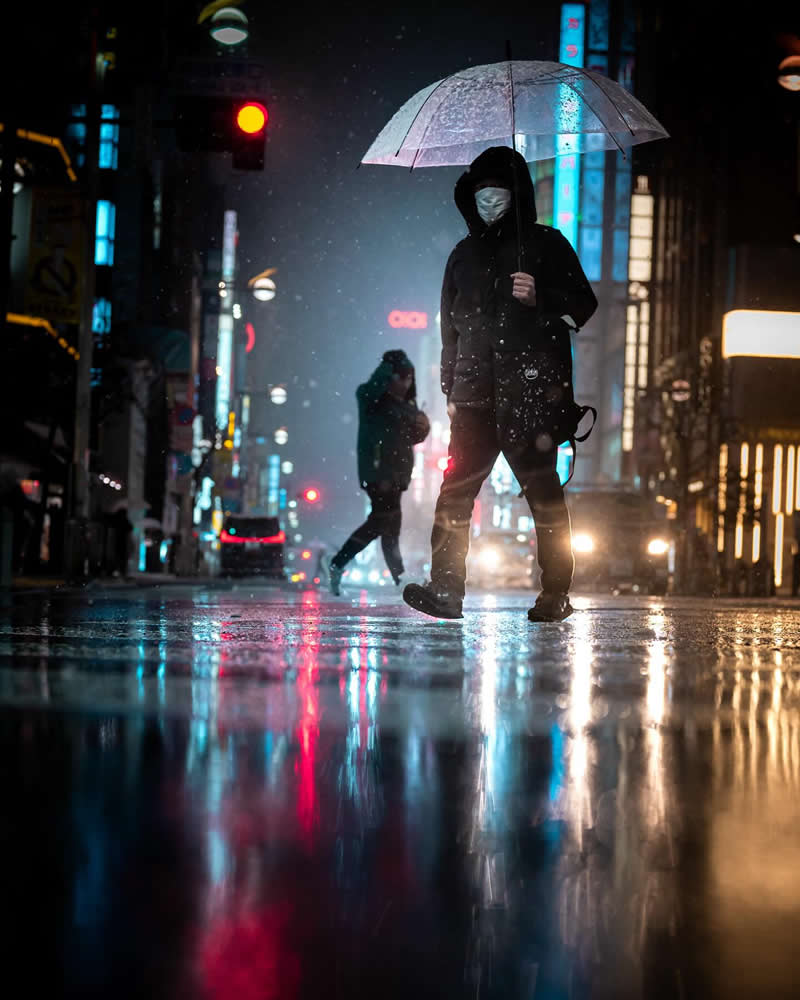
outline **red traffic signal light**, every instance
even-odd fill
[[[235,108],[235,112],[232,142],[233,164],[234,168],[246,170],[263,170],[268,113],[264,105],[255,101],[241,101]]]
[[[239,107],[236,114],[236,125],[240,131],[252,137],[265,129],[268,119],[268,114],[266,108],[261,104],[257,102],[247,102]]]
[[[175,131],[178,147],[181,151],[190,153],[211,152],[232,152],[234,168],[248,170],[263,170],[268,114],[265,106],[260,101],[243,98],[182,95],[176,98],[175,119]]]
[[[303,499],[308,503],[313,504],[319,502],[321,495],[318,489],[311,487],[303,491]]]

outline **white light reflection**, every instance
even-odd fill
[[[643,795],[642,810],[646,822],[652,832],[665,835],[670,855],[674,857],[674,845],[669,834],[667,808],[665,800],[664,747],[663,725],[665,720],[667,699],[667,653],[665,633],[665,620],[662,614],[651,614],[648,618],[648,624],[653,633],[653,638],[649,640],[648,677],[646,695],[646,716],[647,728],[645,736],[647,771],[647,785]]]
[[[40,642],[40,647],[43,651],[47,651],[49,647],[50,630],[49,625],[49,606],[46,601],[43,607],[39,630]],[[48,660],[44,657],[41,658],[39,672],[40,696],[44,702],[48,702],[50,698]]]
[[[166,701],[166,664],[168,644],[168,639],[166,617],[162,608],[159,620],[158,668],[157,670],[158,688],[158,698],[160,708],[164,708]]]
[[[746,659],[733,674],[730,695],[730,719],[715,720],[713,757],[714,771],[713,798],[707,809],[711,817],[708,874],[721,940],[742,941],[743,927],[770,926],[761,922],[762,911],[770,922],[778,913],[789,914],[796,908],[796,873],[800,858],[796,834],[798,792],[800,788],[800,728],[794,698],[793,636],[786,631],[791,619],[775,612],[767,624],[762,610],[747,618],[741,639]],[[721,959],[728,967],[737,961],[734,943],[730,955]],[[746,901],[746,922],[742,925],[742,901]]]
[[[340,773],[339,784],[345,802],[354,809],[358,824],[373,827],[378,824],[382,809],[382,798],[375,760],[378,749],[378,713],[382,687],[378,664],[378,649],[370,644],[376,640],[370,633],[368,617],[361,618],[361,628],[357,638],[353,640],[347,659],[351,669],[341,690],[346,698],[349,718],[344,758]]]
[[[570,737],[566,750],[565,817],[579,848],[583,848],[584,831],[593,825],[588,771],[589,767],[589,742],[586,729],[591,720],[592,674],[593,652],[591,637],[591,618],[586,615],[575,616],[571,649],[572,676],[570,685],[567,721]]]
[[[505,857],[503,850],[497,850],[497,837],[504,832],[509,793],[511,763],[509,759],[512,743],[511,737],[505,727],[497,725],[497,703],[499,672],[498,661],[498,614],[486,614],[481,622],[480,676],[479,699],[481,744],[476,779],[471,837],[471,848],[475,852],[476,874],[484,905],[488,907],[505,907],[507,894]],[[485,608],[496,608],[496,597],[487,594],[483,602]]]

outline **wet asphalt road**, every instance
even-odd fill
[[[303,998],[583,998],[798,997],[800,985],[800,604],[585,597],[572,618],[559,625],[531,626],[524,617],[530,594],[471,595],[464,622],[436,622],[413,615],[394,593],[351,593],[348,598],[246,586],[233,591],[172,587],[81,595],[7,594],[0,600],[0,832],[5,982],[24,984],[22,995],[260,1000]]]

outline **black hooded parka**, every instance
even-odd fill
[[[523,156],[507,147],[494,147],[483,152],[460,178],[455,187],[454,199],[469,228],[469,235],[456,245],[446,265],[441,297],[441,387],[451,403],[467,407],[493,409],[501,438],[506,444],[533,439],[542,429],[561,437],[553,415],[568,400],[573,407],[570,331],[582,327],[595,311],[598,303],[573,248],[557,229],[538,224],[533,183]],[[512,206],[497,222],[487,227],[478,214],[474,194],[475,184],[494,177],[512,191]],[[525,305],[512,296],[512,273],[520,271],[518,253],[521,245],[521,270],[534,275],[537,301],[536,306]],[[516,196],[519,200],[521,239],[517,236]]]
[[[420,426],[417,420],[422,411],[418,408],[416,400],[416,380],[414,379],[404,399],[398,399],[387,391],[397,366],[392,363],[392,356],[401,356],[404,368],[413,372],[413,366],[402,351],[388,353],[368,381],[359,386],[356,393],[359,412],[359,423],[357,453],[359,481],[363,488],[385,482],[403,491],[409,486],[413,469],[413,446],[424,440],[428,432],[428,425]]]

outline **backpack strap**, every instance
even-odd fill
[[[593,416],[592,423],[588,430],[582,435],[576,435],[569,440],[573,447],[573,454],[574,452],[574,442],[582,442],[587,439],[593,430],[597,419],[597,410],[593,406],[585,405],[579,407],[580,411],[580,416],[577,422],[578,425],[586,414],[586,413],[591,412]]]
[[[574,474],[577,456],[576,446],[576,442],[584,442],[592,432],[596,423],[597,417],[597,410],[593,406],[585,405],[580,407],[580,415],[578,425],[588,411],[592,413],[592,423],[588,430],[582,435],[574,435],[569,438],[567,443],[569,444],[572,450],[572,461],[569,476],[563,485],[566,486],[570,481]]]

